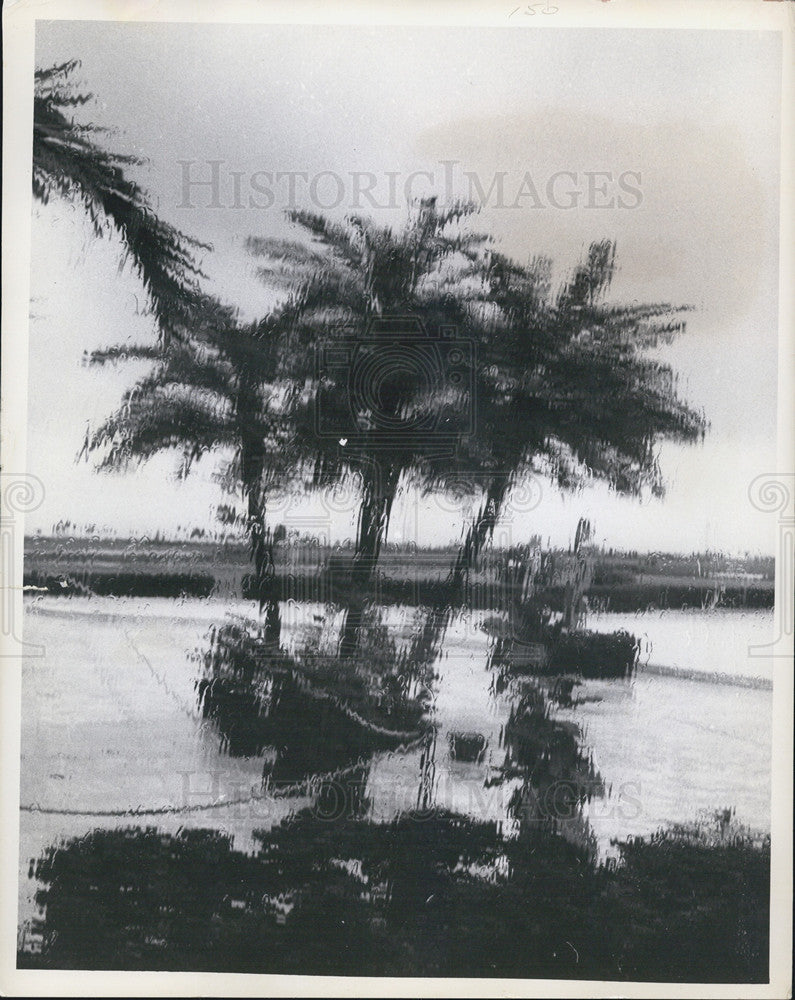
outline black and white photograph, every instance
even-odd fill
[[[791,165],[786,115],[792,69],[792,4],[698,2],[691,22],[664,19],[657,3],[632,22],[619,1],[510,3],[463,10],[358,4],[354,10],[223,5],[6,4],[6,50],[25,70],[6,69],[6,108],[15,103],[16,146],[7,146],[3,247],[2,620],[4,992],[71,994],[125,993],[128,973],[212,973],[196,995],[301,995],[297,980],[259,977],[350,977],[351,996],[411,977],[414,995],[568,995],[790,997],[792,665],[795,510],[792,436]]]

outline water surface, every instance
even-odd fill
[[[748,654],[748,647],[771,640],[773,613],[675,611],[593,617],[587,624],[603,632],[625,627],[644,640],[641,666],[632,681],[584,681],[563,698],[553,683],[508,675],[493,658],[493,642],[484,613],[454,614],[433,629],[430,608],[380,608],[377,637],[398,655],[409,650],[418,662],[413,691],[425,688],[427,736],[353,756],[326,739],[336,723],[318,715],[319,757],[296,756],[290,740],[307,740],[306,730],[286,728],[281,747],[245,755],[224,740],[217,721],[204,714],[196,694],[209,632],[231,613],[256,618],[254,604],[187,599],[42,598],[27,599],[25,640],[42,645],[45,655],[23,661],[21,805],[20,844],[20,921],[35,915],[30,862],[51,846],[99,827],[153,826],[169,834],[187,828],[212,828],[230,835],[237,850],[253,851],[256,833],[317,802],[318,782],[334,780],[343,790],[359,782],[367,817],[382,823],[411,809],[446,810],[480,821],[496,820],[506,836],[516,835],[523,824],[554,812],[558,829],[577,843],[591,841],[598,856],[610,855],[612,839],[652,833],[661,827],[693,821],[701,812],[732,808],[738,822],[765,833],[770,826],[771,664]],[[285,648],[334,650],[345,618],[344,610],[294,604],[283,608]],[[312,760],[316,773],[289,772],[309,780],[285,794],[265,778],[281,753],[283,760]],[[424,626],[426,641],[415,638]]]

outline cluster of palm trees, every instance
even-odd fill
[[[595,242],[564,286],[553,288],[551,261],[536,257],[523,264],[498,252],[489,236],[471,229],[473,205],[440,206],[432,197],[413,205],[402,228],[387,227],[357,214],[341,222],[307,211],[290,212],[296,239],[251,238],[247,245],[263,279],[281,292],[279,306],[256,322],[242,323],[236,311],[202,292],[197,243],[156,217],[141,189],[124,174],[129,161],[106,151],[100,137],[71,121],[69,109],[87,100],[68,83],[74,62],[36,73],[33,191],[43,201],[55,193],[83,202],[99,234],[109,225],[120,235],[150,299],[161,332],[156,345],[110,347],[89,356],[96,365],[134,356],[153,360],[152,370],[125,393],[120,406],[87,441],[87,452],[98,452],[100,468],[121,469],[163,450],[180,450],[183,475],[206,452],[225,455],[224,482],[244,497],[257,597],[278,631],[277,589],[265,505],[273,489],[327,490],[342,482],[355,482],[359,504],[354,571],[365,582],[374,571],[399,489],[413,487],[427,494],[453,491],[480,498],[481,507],[465,534],[454,573],[462,576],[487,541],[513,487],[529,474],[539,471],[567,490],[590,478],[605,480],[620,493],[663,492],[656,452],[660,439],[691,442],[705,433],[705,418],[679,397],[671,368],[649,357],[644,349],[684,329],[680,310],[668,304],[608,305],[607,293],[617,266],[613,241]],[[335,352],[347,360],[336,367],[318,361]],[[455,349],[455,381],[443,352]]]

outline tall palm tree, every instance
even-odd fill
[[[278,644],[280,628],[278,603],[279,589],[275,575],[272,535],[266,524],[266,501],[269,491],[289,478],[291,446],[288,415],[292,385],[279,378],[279,317],[275,314],[255,324],[239,325],[232,313],[210,302],[207,311],[217,322],[200,327],[191,338],[173,341],[161,349],[155,369],[125,392],[120,407],[87,440],[85,453],[101,452],[98,469],[123,470],[133,463],[145,461],[160,451],[181,450],[180,477],[187,476],[194,462],[209,452],[225,451],[231,455],[223,470],[220,481],[229,491],[241,490],[246,506],[245,523],[252,553],[254,590],[261,612],[266,609],[266,638]],[[91,353],[89,363],[100,364],[118,359],[118,348]],[[125,357],[147,357],[147,348],[124,347]]]
[[[93,124],[81,125],[73,117],[73,111],[92,100],[92,95],[78,89],[73,83],[73,77],[80,64],[78,59],[36,71],[34,82],[32,183],[34,199],[46,204],[55,195],[83,205],[98,238],[111,229],[121,238],[127,255],[144,286],[164,341],[193,327],[203,314],[204,304],[199,284],[202,275],[196,260],[197,252],[210,248],[185,235],[156,215],[147,196],[140,186],[128,176],[128,169],[141,161],[109,151],[102,142],[108,131]],[[155,357],[157,348],[152,348],[150,355]]]
[[[253,238],[248,245],[253,254],[268,259],[261,276],[270,281],[286,278],[290,288],[289,318],[292,349],[304,371],[314,351],[329,357],[341,348],[350,355],[349,367],[340,369],[321,363],[309,379],[307,392],[294,415],[298,444],[319,488],[343,478],[356,477],[361,490],[353,576],[366,582],[375,568],[398,489],[409,471],[423,468],[434,454],[446,455],[469,424],[474,363],[470,347],[485,335],[482,319],[471,305],[482,298],[488,236],[464,231],[461,224],[474,210],[463,203],[440,209],[434,198],[418,201],[402,229],[380,226],[358,215],[337,224],[316,213],[293,211],[288,217],[309,236],[310,244]],[[456,336],[448,343],[439,332],[453,328]],[[460,356],[450,369],[448,358],[455,349]]]
[[[661,439],[687,443],[700,440],[708,426],[703,413],[689,406],[679,395],[672,368],[649,356],[647,350],[684,332],[683,308],[665,304],[611,305],[605,301],[616,267],[616,247],[612,241],[593,242],[583,263],[557,293],[552,290],[550,261],[537,258],[525,266],[493,253],[488,278],[494,324],[489,339],[482,344],[476,391],[478,422],[475,454],[462,453],[459,460],[482,474],[482,508],[466,532],[456,568],[458,577],[469,567],[492,532],[512,488],[529,474],[543,474],[564,490],[576,489],[588,480],[602,480],[619,494],[663,496],[665,486],[656,453]]]

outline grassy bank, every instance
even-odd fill
[[[34,537],[26,540],[24,584],[55,594],[92,593],[117,596],[164,597],[250,596],[248,549],[242,542],[165,542]],[[670,557],[666,560],[606,554],[598,558],[593,580],[586,593],[592,609],[629,613],[650,608],[698,608],[715,606],[771,609],[774,597],[772,561],[749,564],[757,572],[745,575],[740,565],[723,562],[703,565],[690,557]],[[374,601],[388,604],[437,605],[458,597],[448,579],[456,554],[452,549],[410,551],[386,548],[382,554],[377,577],[365,595]],[[343,604],[366,596],[350,583],[350,552],[316,545],[276,546],[276,569],[282,600],[332,601]],[[471,607],[486,609],[508,605],[514,596],[512,587],[500,576],[498,557],[471,574],[465,600]],[[540,596],[554,611],[564,610],[564,586],[550,586]]]

